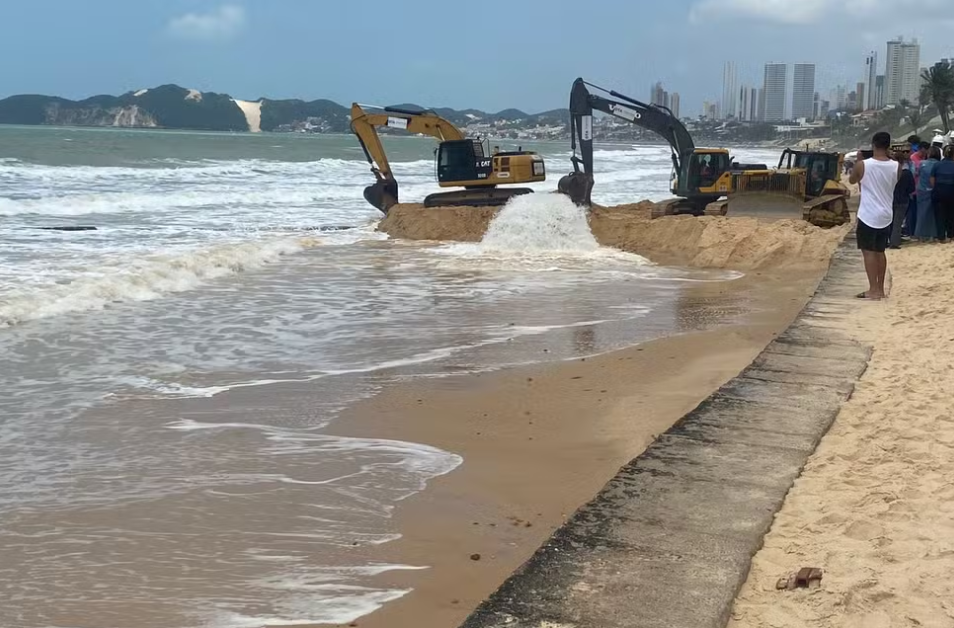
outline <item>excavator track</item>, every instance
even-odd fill
[[[711,216],[721,216],[725,215],[727,208],[727,201],[719,201],[711,202],[704,206],[685,198],[672,198],[656,203],[652,211],[651,217],[654,219],[666,216],[681,215],[700,216],[704,215]]]
[[[457,191],[431,194],[424,199],[424,206],[429,208],[436,207],[448,207],[465,206],[480,207],[505,205],[512,197],[533,193],[531,188],[475,188]]]

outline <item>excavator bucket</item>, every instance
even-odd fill
[[[558,191],[563,194],[569,196],[572,201],[578,205],[591,205],[591,193],[593,185],[593,181],[592,177],[582,172],[573,172],[561,178],[558,183]]]
[[[382,179],[364,189],[364,197],[370,204],[386,214],[392,206],[398,203],[398,185],[396,180],[392,179]]]

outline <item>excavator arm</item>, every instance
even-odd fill
[[[663,106],[646,104],[612,90],[607,90],[586,82],[579,77],[573,84],[570,97],[570,124],[573,172],[560,180],[558,187],[561,192],[568,195],[577,204],[591,204],[591,193],[593,185],[593,142],[592,123],[594,109],[634,124],[657,134],[667,141],[671,149],[673,164],[677,173],[683,176],[683,168],[687,167],[695,148],[692,138],[685,127],[669,109]],[[605,92],[609,97],[591,93],[588,87]]]
[[[383,127],[403,130],[411,133],[428,135],[441,141],[458,140],[464,139],[464,134],[450,122],[429,111],[413,111],[390,107],[380,108],[383,113],[367,113],[359,104],[353,103],[351,110],[351,129],[358,139],[377,182],[364,190],[364,197],[372,205],[385,213],[398,201],[398,185],[393,175],[377,129]]]

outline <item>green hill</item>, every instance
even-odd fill
[[[202,93],[175,85],[165,85],[154,88],[127,93],[119,96],[99,95],[76,101],[53,96],[37,95],[17,95],[0,100],[0,124],[37,125],[134,127],[222,131],[249,131],[248,123],[242,110],[229,95],[210,92]],[[261,99],[261,131],[349,132],[349,108],[329,100],[320,99],[315,101]],[[475,109],[456,110],[448,108],[434,108],[435,112],[461,127],[473,124],[485,124],[507,128],[566,125],[570,116],[565,108],[537,114],[529,114],[516,109],[507,109],[494,114]],[[414,104],[398,105],[406,109],[424,109]]]

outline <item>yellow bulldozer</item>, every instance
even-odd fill
[[[450,122],[430,110],[417,111],[392,107],[380,107],[378,112],[366,112],[362,106],[354,102],[351,109],[351,130],[357,136],[377,182],[364,189],[364,197],[372,205],[386,214],[392,206],[399,202],[398,184],[394,177],[378,132],[378,128],[387,128],[435,137],[440,142],[436,152],[438,183],[440,187],[463,187],[463,190],[428,195],[424,200],[425,207],[452,206],[497,206],[505,204],[511,197],[534,192],[529,188],[501,188],[497,186],[546,181],[544,158],[535,152],[519,150],[510,152],[490,151],[488,142],[464,137],[464,133]]]
[[[840,183],[843,156],[839,154],[785,150],[776,169],[762,164],[741,164],[733,161],[728,150],[723,148],[697,148],[685,125],[665,106],[641,102],[612,90],[604,89],[578,78],[571,89],[570,100],[571,143],[573,172],[559,180],[558,189],[578,204],[590,205],[593,185],[593,116],[594,110],[625,120],[659,135],[669,143],[673,165],[670,190],[676,198],[657,203],[653,217],[678,214],[705,215],[725,215],[730,209],[732,199],[758,194],[793,199],[800,203],[803,218],[823,228],[843,224],[850,220],[847,205],[848,189]],[[606,96],[589,92],[589,88],[603,92]]]

